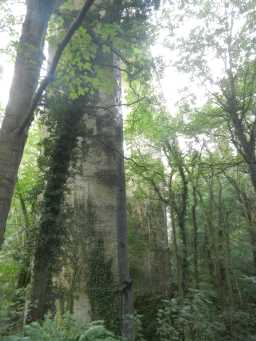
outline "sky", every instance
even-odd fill
[[[6,49],[11,42],[9,33],[3,30],[0,30],[0,102],[1,106],[5,106],[7,103],[9,95],[9,92],[13,75],[14,61],[12,60],[13,58],[4,53],[3,53],[1,49]],[[25,6],[22,2],[16,1],[15,4],[11,5],[11,10],[14,17],[20,22],[22,19],[22,17],[25,13]],[[21,25],[16,25],[15,31],[17,28],[17,35],[16,39],[18,38]],[[1,16],[0,19],[1,21]]]
[[[0,78],[0,102],[3,107],[7,104],[9,92],[10,87],[13,74],[13,63],[11,63],[10,58],[6,56],[3,54],[0,55],[0,65],[1,69]],[[4,43],[7,39],[2,39],[6,37],[7,36],[2,33],[0,33],[0,49],[4,48]]]

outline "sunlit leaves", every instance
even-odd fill
[[[58,68],[58,77],[55,82],[54,86],[58,88],[58,91],[63,92],[71,99],[73,100],[82,96],[89,92],[90,86],[89,81],[88,74],[90,74],[93,67],[93,59],[96,52],[96,48],[94,44],[92,44],[91,38],[84,28],[82,26],[76,33],[65,52]]]

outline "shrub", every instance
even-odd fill
[[[191,291],[189,296],[183,299],[173,298],[169,300],[165,300],[163,308],[159,309],[157,318],[158,328],[158,334],[161,341],[178,341],[182,340],[187,341],[215,341],[219,338],[215,337],[225,330],[225,326],[216,319],[216,312],[213,304],[208,296],[201,292],[197,291]]]
[[[71,341],[120,341],[120,339],[115,336],[109,331],[105,328],[102,321],[98,321],[85,325],[79,323],[73,319],[70,315],[66,315],[61,321],[53,320],[48,318],[41,324],[37,322],[32,323],[24,328],[23,332],[19,335],[7,336],[3,338],[3,341]]]

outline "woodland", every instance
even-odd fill
[[[8,99],[0,105],[0,340],[11,341],[256,341],[256,0],[0,0],[0,37],[4,37],[5,43],[0,42],[0,92],[4,93],[5,59],[14,71]]]

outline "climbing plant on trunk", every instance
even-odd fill
[[[60,58],[65,48],[74,34],[81,24],[85,16],[92,4],[93,0],[86,1],[84,6],[76,19],[57,49],[48,73],[36,91],[43,59],[43,50],[45,37],[50,17],[59,1],[43,0],[27,0],[27,10],[18,47],[13,81],[10,92],[9,100],[0,132],[0,245],[3,241],[6,222],[10,207],[17,176],[18,170],[22,157],[29,129],[34,117],[34,112],[39,102],[44,91],[48,85],[53,79]]]

